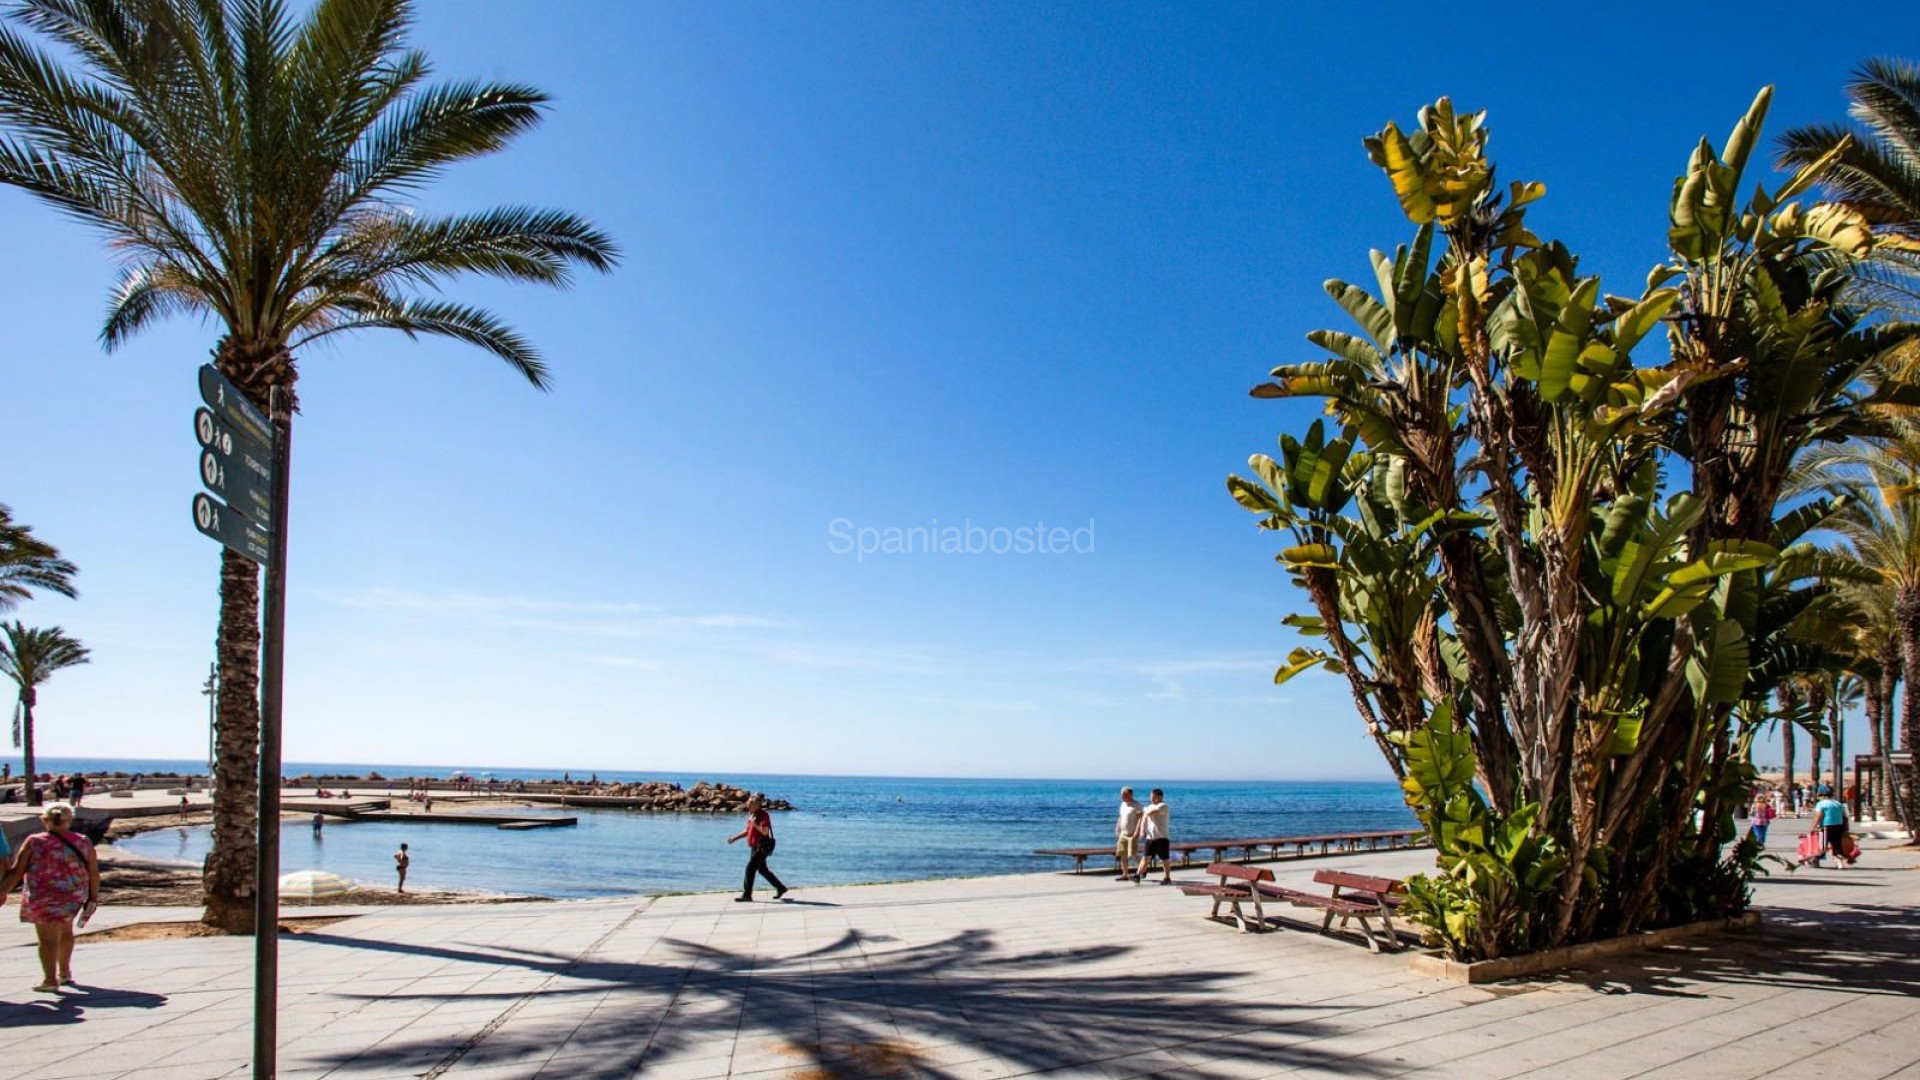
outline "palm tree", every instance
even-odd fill
[[[101,332],[108,350],[166,314],[212,316],[223,330],[213,352],[215,366],[271,415],[281,438],[290,438],[300,347],[322,337],[373,327],[448,337],[489,350],[540,389],[548,385],[545,366],[531,344],[489,312],[438,297],[437,287],[462,273],[564,286],[574,265],[609,271],[618,257],[609,238],[572,213],[516,206],[442,217],[416,210],[412,198],[450,165],[501,150],[540,119],[548,98],[530,86],[476,82],[429,85],[427,57],[404,44],[414,14],[409,0],[316,0],[300,20],[283,0],[130,0],[122,3],[20,0],[0,33],[0,137],[0,181],[18,186],[103,233],[125,266]],[[232,932],[251,932],[255,851],[259,649],[258,568],[244,557],[221,552],[220,681],[214,843],[205,868],[206,922]],[[20,29],[44,36],[74,63],[27,40]]]
[[[1880,241],[1867,265],[1856,268],[1856,292],[1876,305],[1906,316],[1920,315],[1920,159],[1920,65],[1893,59],[1874,59],[1864,64],[1847,87],[1852,123],[1813,125],[1792,130],[1782,138],[1782,164],[1797,166],[1813,163],[1848,138],[1851,142],[1822,179],[1834,199],[1860,212],[1873,227]]]
[[[37,688],[56,671],[89,662],[89,651],[57,627],[43,629],[27,627],[17,621],[0,625],[0,672],[16,683],[18,691],[13,727],[13,746],[24,748],[24,772],[27,805],[39,805],[39,793],[35,782],[34,709],[37,703]]]
[[[71,581],[78,568],[62,558],[56,548],[34,537],[30,528],[13,520],[10,508],[0,503],[0,611],[9,610],[30,595],[31,588],[49,591],[71,598],[77,595]]]
[[[1825,448],[1815,454],[1817,465],[1838,485],[1850,484],[1863,491],[1833,523],[1849,551],[1870,576],[1890,611],[1902,686],[1899,708],[1902,741],[1909,747],[1920,745],[1920,425],[1897,417],[1891,420],[1891,435],[1874,443]],[[1898,800],[1910,819],[1920,815],[1920,769],[1908,769]],[[1888,774],[1889,788],[1896,778]]]

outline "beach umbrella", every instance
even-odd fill
[[[304,870],[285,875],[280,879],[280,895],[282,899],[302,899],[308,901],[338,897],[352,891],[358,887],[351,881],[329,872],[314,870]]]

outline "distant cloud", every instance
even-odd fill
[[[604,655],[587,658],[588,662],[596,665],[643,672],[655,672],[665,670],[666,666],[664,662],[654,658]]]
[[[503,629],[516,629],[622,638],[641,638],[697,631],[779,630],[796,628],[794,621],[758,615],[726,612],[697,614],[670,614],[663,605],[608,601],[584,601],[489,595],[465,592],[425,593],[393,588],[373,587],[344,593],[320,592],[322,600],[344,607]]]
[[[1143,679],[1153,687],[1145,696],[1163,700],[1176,700],[1188,697],[1188,688],[1191,683],[1204,680],[1210,676],[1233,676],[1228,681],[1241,685],[1271,674],[1276,666],[1276,657],[1266,653],[1239,652],[1174,660],[1138,662],[1105,660],[1092,662],[1093,669],[1129,674]]]

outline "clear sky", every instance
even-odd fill
[[[1245,396],[1274,363],[1310,356],[1303,334],[1344,319],[1319,288],[1327,276],[1370,281],[1366,252],[1409,235],[1360,138],[1442,94],[1490,114],[1502,177],[1546,182],[1534,229],[1569,242],[1613,292],[1635,292],[1662,249],[1669,185],[1702,134],[1720,141],[1763,83],[1779,87],[1769,130],[1842,115],[1847,73],[1874,51],[1920,55],[1920,9],[1901,3],[1850,9],[1847,34],[1798,5],[1611,5],[1576,24],[1545,8],[1414,22],[1401,5],[738,4],[425,0],[415,38],[443,77],[527,80],[557,97],[548,122],[508,152],[454,172],[421,200],[436,211],[524,201],[581,211],[621,241],[624,267],[565,292],[470,283],[453,294],[494,307],[545,350],[557,383],[543,396],[486,355],[453,345],[368,334],[306,352],[294,449],[286,746],[288,759],[570,768],[1158,778],[1384,776],[1339,679],[1321,674],[1275,689],[1270,671],[1295,641],[1279,618],[1302,605],[1223,479],[1315,410]],[[95,236],[13,191],[0,189],[0,375],[8,436],[0,499],[82,566],[82,599],[30,601],[16,617],[69,629],[96,657],[42,689],[42,754],[194,757],[206,747],[205,679],[217,612],[217,548],[193,530],[195,370],[216,340],[213,326],[176,320],[109,357],[96,342],[112,269]],[[1035,526],[1075,531],[1051,554],[857,554],[859,529]]]

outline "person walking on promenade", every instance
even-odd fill
[[[1171,885],[1169,809],[1162,788],[1153,788],[1150,793],[1150,802],[1141,812],[1137,836],[1143,845],[1133,877],[1136,884],[1141,882],[1151,860],[1158,858],[1162,871],[1161,885]]]
[[[1762,793],[1756,796],[1752,810],[1750,832],[1763,850],[1766,846],[1769,825],[1776,815],[1769,794]]]
[[[746,806],[748,814],[746,826],[742,831],[728,838],[728,845],[744,838],[749,842],[750,857],[745,870],[742,893],[735,898],[735,902],[752,902],[756,873],[775,888],[774,900],[781,900],[789,890],[769,868],[766,860],[774,852],[776,844],[769,813],[765,810],[761,799],[757,794],[749,796]]]
[[[1119,873],[1116,880],[1123,882],[1135,879],[1129,870],[1135,858],[1136,839],[1140,828],[1141,807],[1135,800],[1133,790],[1130,786],[1121,788],[1119,811],[1115,826],[1115,858]]]
[[[1844,806],[1833,797],[1831,787],[1824,785],[1820,788],[1820,798],[1813,807],[1817,827],[1823,834],[1820,848],[1821,856],[1832,855],[1836,860],[1836,866],[1840,869],[1852,864],[1853,860],[1847,857],[1847,818]]]
[[[394,856],[398,879],[397,892],[404,894],[404,887],[410,864],[410,857],[407,843],[402,842]]]
[[[87,780],[83,774],[74,773],[69,780],[69,793],[73,806],[78,807],[82,805],[87,788]]]
[[[86,836],[70,831],[75,816],[72,806],[61,801],[48,805],[40,815],[45,831],[31,836],[23,844],[18,857],[0,880],[0,904],[4,904],[16,885],[24,884],[21,921],[34,924],[43,979],[33,990],[40,992],[57,992],[61,984],[74,985],[71,967],[75,916],[91,913],[98,896],[100,882],[97,858]]]

